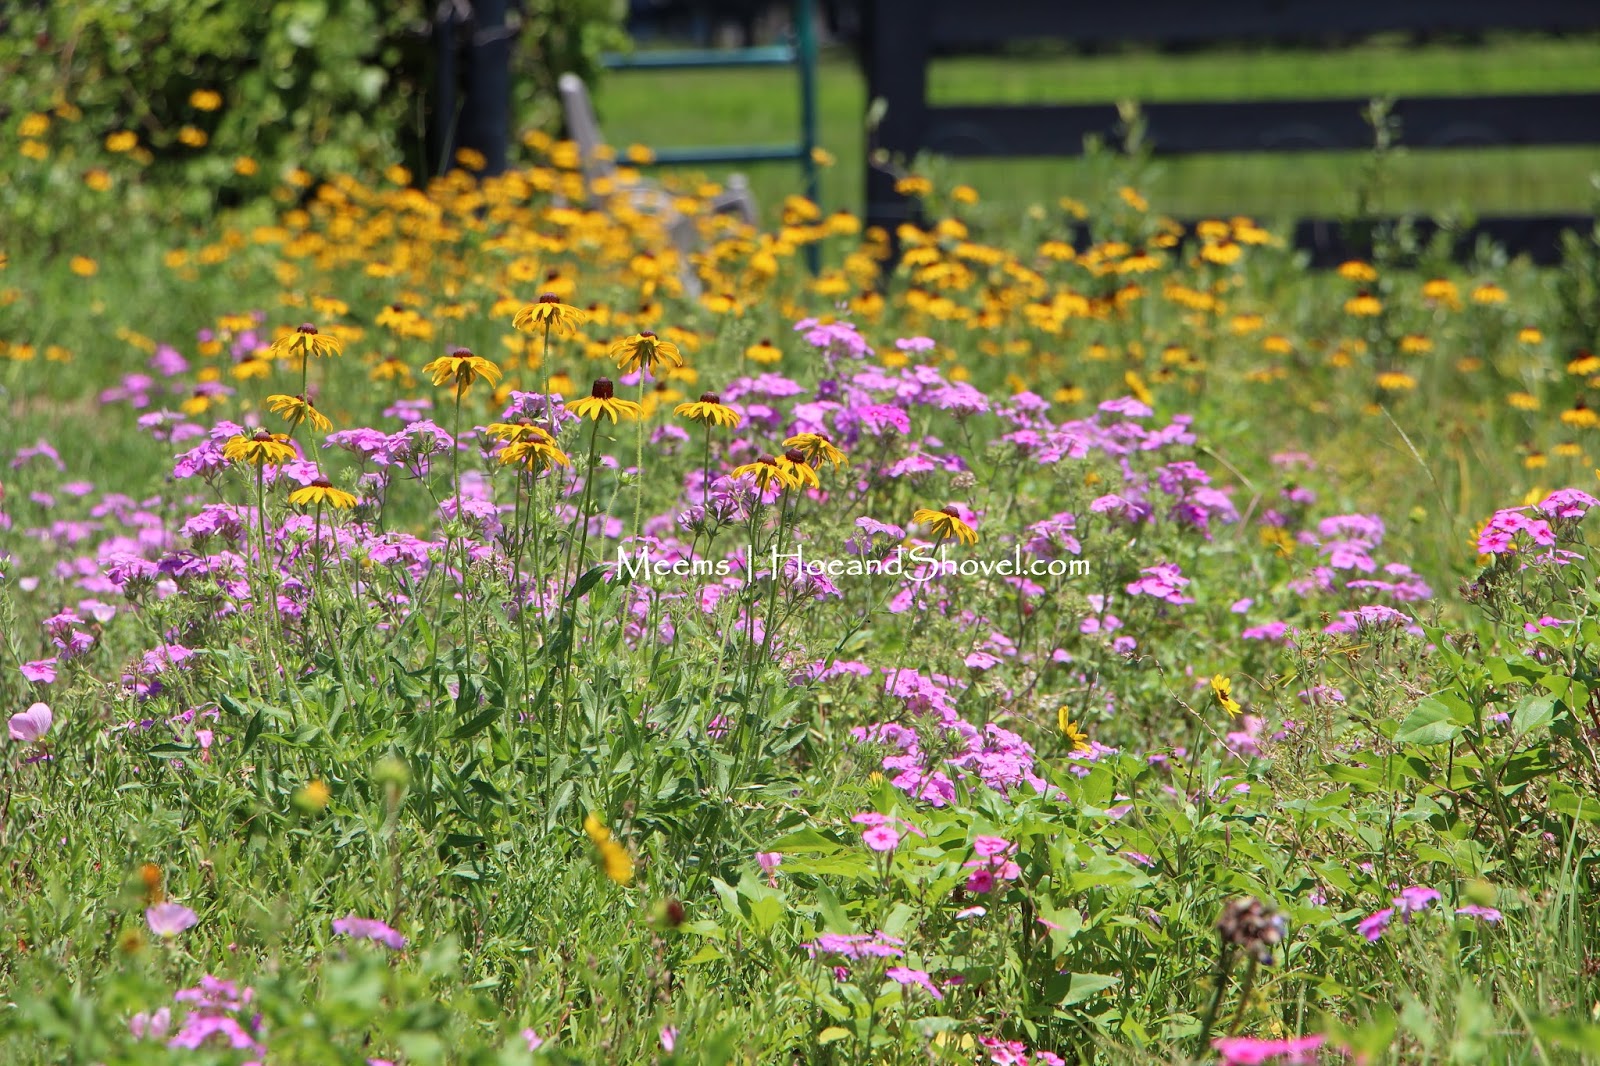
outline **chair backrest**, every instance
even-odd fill
[[[569,134],[578,147],[581,165],[587,181],[613,173],[615,169],[614,161],[602,158],[600,150],[605,142],[598,125],[586,84],[577,74],[567,72],[558,78],[558,89]]]

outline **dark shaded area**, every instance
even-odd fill
[[[427,155],[431,171],[439,174],[453,167],[456,151],[465,148],[481,153],[485,162],[482,173],[493,176],[506,170],[511,136],[511,67],[516,34],[514,16],[520,14],[513,0],[442,0],[436,11],[433,26],[434,60],[434,96],[428,128]]]

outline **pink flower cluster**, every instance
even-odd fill
[[[974,840],[973,851],[977,857],[963,864],[963,868],[971,870],[964,887],[967,892],[978,894],[989,894],[1000,884],[1017,879],[1022,871],[1012,857],[1017,852],[1017,845],[1000,837],[981,835]]]
[[[871,850],[881,853],[892,852],[898,845],[904,833],[926,838],[923,832],[904,820],[897,817],[876,812],[862,812],[852,817],[853,823],[867,827],[863,833],[863,841]]]
[[[188,1005],[189,1010],[174,1035],[166,1039],[173,1026],[172,1008],[163,1007],[153,1012],[141,1012],[129,1020],[129,1032],[137,1040],[166,1040],[168,1047],[190,1050],[212,1047],[223,1047],[263,1054],[261,1017],[256,1013],[246,1013],[254,997],[253,989],[240,990],[235,983],[208,975],[203,975],[198,986],[177,992],[174,996],[176,1002]],[[260,1066],[260,1059],[255,1059],[243,1066]]]

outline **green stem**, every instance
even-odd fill
[[[1243,1019],[1253,987],[1258,968],[1258,961],[1252,956],[1249,961],[1246,973],[1241,983],[1238,1003],[1234,1014],[1227,1029],[1227,1035],[1234,1035],[1239,1028]]]
[[[1200,1055],[1206,1055],[1209,1051],[1210,1035],[1225,993],[1233,959],[1234,947],[1230,944],[1224,946],[1218,962],[1216,974],[1216,988],[1201,1024],[1198,1041]]]

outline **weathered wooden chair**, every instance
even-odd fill
[[[565,73],[557,81],[569,136],[577,146],[586,192],[602,179],[616,183],[617,168],[614,156],[604,150],[606,143],[600,131],[586,84],[577,74]],[[700,234],[695,219],[678,210],[673,194],[656,182],[639,177],[615,188],[628,197],[631,207],[660,217],[682,263],[682,282],[691,296],[699,296],[701,286],[690,262],[690,255],[700,247]],[[746,176],[736,173],[729,177],[722,192],[711,200],[708,208],[712,214],[734,214],[747,224],[754,226],[760,216]]]

